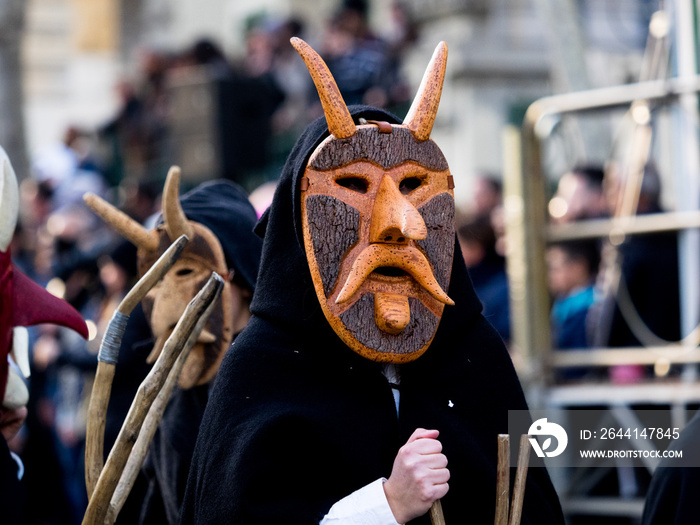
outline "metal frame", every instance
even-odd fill
[[[700,403],[700,383],[659,382],[652,384],[618,385],[585,383],[576,385],[553,386],[549,380],[552,369],[573,366],[609,366],[621,364],[679,364],[700,363],[700,348],[680,344],[661,347],[614,349],[597,348],[578,351],[552,352],[545,254],[547,242],[578,238],[609,237],[613,242],[627,234],[700,228],[700,210],[658,214],[642,217],[597,220],[559,226],[548,225],[546,220],[545,181],[540,148],[540,139],[546,135],[543,117],[604,111],[617,108],[628,108],[637,101],[665,105],[678,101],[683,95],[700,91],[700,75],[690,78],[653,81],[542,98],[528,107],[522,129],[510,126],[504,130],[504,201],[507,242],[507,267],[510,289],[512,348],[520,375],[533,406],[547,408],[607,405],[633,413],[632,405],[643,403],[668,406],[675,425],[681,428],[686,424],[688,405]],[[644,500],[625,501],[616,497],[592,499],[569,493],[570,481],[553,471],[553,480],[562,492],[562,503],[566,513],[640,517]],[[655,465],[647,465],[652,472]]]
[[[658,214],[629,221],[618,219],[597,220],[556,227],[547,225],[545,210],[545,180],[542,164],[538,129],[544,117],[600,111],[628,107],[636,101],[642,100],[662,105],[677,100],[681,95],[700,91],[700,75],[691,78],[644,82],[542,98],[529,106],[521,130],[509,125],[504,132],[504,184],[507,244],[507,268],[511,291],[511,300],[513,345],[527,364],[523,374],[547,372],[542,367],[543,361],[558,366],[557,360],[548,360],[547,355],[551,347],[545,253],[547,241],[666,230],[677,230],[700,227],[700,211]],[[648,363],[648,350],[629,350],[629,362]],[[694,351],[692,361],[685,353],[682,358],[671,352],[667,357],[671,363],[700,362],[700,355]],[[596,362],[601,354],[592,354],[591,359],[586,360],[588,365],[608,366],[610,362]]]

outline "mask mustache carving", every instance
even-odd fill
[[[379,268],[386,267],[397,268],[405,271],[434,298],[444,304],[453,305],[455,304],[442,289],[433,275],[432,268],[423,254],[412,246],[400,247],[376,244],[371,244],[365,248],[355,260],[348,277],[336,300],[337,304],[348,301],[372,273]]]

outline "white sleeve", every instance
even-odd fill
[[[383,484],[386,479],[380,478],[340,500],[334,504],[319,525],[398,525],[390,508],[383,489]]]
[[[17,465],[17,478],[18,480],[22,480],[25,470],[22,459],[15,453],[11,451],[10,450],[10,455]]]

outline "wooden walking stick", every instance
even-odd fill
[[[495,525],[507,525],[509,512],[510,473],[509,458],[510,460],[510,443],[508,434],[498,434],[498,441],[497,481]]]
[[[215,297],[196,323],[193,331],[171,370],[163,387],[150,408],[118,484],[112,497],[105,522],[106,525],[110,525],[114,523],[126,500],[136,480],[156,431],[176,385],[181,371],[195,342],[206,323],[216,303]]]
[[[98,364],[88,411],[86,435],[85,470],[88,500],[92,495],[103,467],[104,440],[107,406],[109,402],[114,374],[121,342],[129,316],[135,307],[155,284],[164,276],[177,260],[188,239],[184,234],[176,240],[134,286],[118,306],[103,337],[98,356]]]
[[[217,274],[213,273],[211,277],[193,300],[189,303],[164,347],[154,366],[139,388],[114,446],[100,475],[82,523],[86,525],[102,525],[105,521],[110,502],[151,405],[166,381],[177,357],[190,339],[200,317],[217,297],[223,284],[223,279]]]
[[[525,434],[521,435],[518,461],[512,499],[509,512],[509,498],[510,468],[509,464],[510,454],[510,443],[508,434],[498,434],[497,484],[496,511],[494,525],[520,525],[522,511],[530,451],[529,436]]]
[[[440,500],[436,500],[431,506],[429,513],[432,525],[446,525],[444,517]]]
[[[529,438],[527,434],[522,434],[520,440],[520,444],[517,469],[511,504],[511,509],[509,525],[519,525],[521,520],[522,508],[524,497],[530,450]]]

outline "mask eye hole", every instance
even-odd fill
[[[177,277],[182,277],[191,274],[194,270],[190,268],[182,268],[177,271],[176,274]]]
[[[399,185],[399,190],[401,194],[406,195],[410,193],[419,187],[420,187],[423,181],[420,177],[416,176],[410,176],[412,177],[407,177],[402,180]]]
[[[341,186],[357,193],[366,194],[368,189],[367,181],[359,177],[346,177],[344,178],[338,179],[334,182]]]

